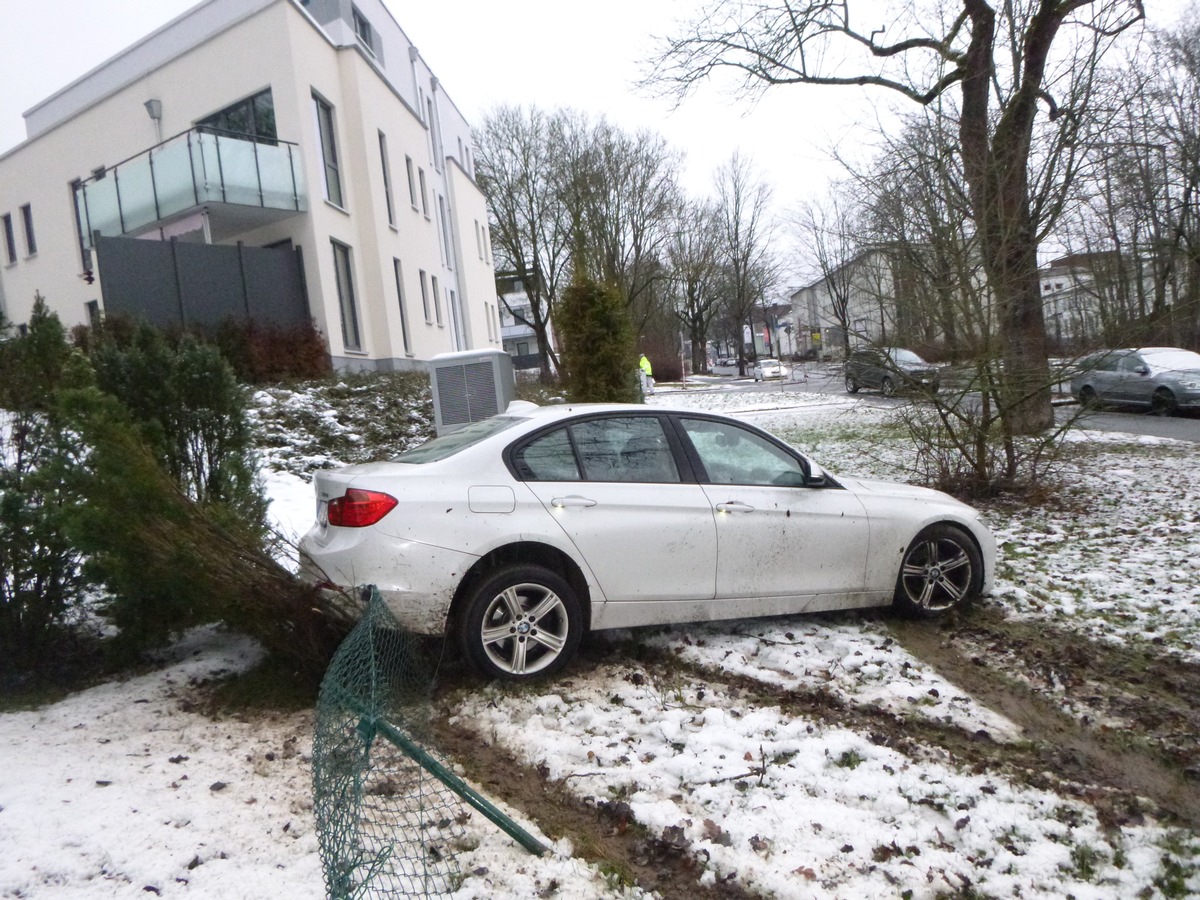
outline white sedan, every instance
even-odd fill
[[[755,381],[764,381],[768,379],[787,377],[788,373],[787,367],[777,359],[771,358],[760,358],[754,365],[752,369],[752,374]]]
[[[569,661],[587,630],[893,605],[909,616],[935,616],[991,590],[996,543],[975,510],[942,493],[915,486],[834,476],[775,437],[741,421],[694,411],[612,404],[538,407],[515,402],[506,413],[447,434],[388,461],[315,472],[318,520],[301,542],[302,570],[313,581],[343,588],[374,584],[401,624],[417,633],[454,635],[469,663],[490,676],[517,680],[557,671]]]

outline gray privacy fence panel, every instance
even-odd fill
[[[304,324],[310,320],[299,251],[292,248],[265,248],[101,237],[95,245],[103,289],[105,310],[109,314],[125,314],[161,328],[192,325],[213,326],[228,318],[247,319],[263,325],[287,326]]]

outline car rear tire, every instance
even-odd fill
[[[519,681],[552,674],[562,669],[574,655],[582,638],[583,622],[582,609],[577,595],[564,578],[539,565],[517,564],[498,570],[473,588],[467,599],[458,634],[461,648],[466,660],[480,673],[492,678]]]
[[[982,588],[983,578],[982,556],[971,537],[959,526],[943,523],[929,526],[915,538],[905,553],[895,588],[894,606],[901,614],[914,618],[934,618],[962,605],[978,595]]]
[[[896,392],[895,384],[892,378],[885,376],[881,381],[881,392],[884,396],[889,397],[893,396]]]
[[[1159,388],[1153,394],[1151,400],[1151,411],[1157,415],[1168,416],[1173,414],[1177,411],[1178,404],[1174,395],[1168,388]]]
[[[1099,406],[1099,401],[1095,390],[1089,384],[1080,388],[1079,395],[1079,401],[1082,406],[1087,409],[1097,409]]]
[[[851,376],[847,375],[845,378],[845,385],[847,392],[853,394],[859,391],[860,387],[856,380]]]

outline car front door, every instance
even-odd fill
[[[760,598],[857,593],[864,589],[869,539],[868,517],[856,495],[842,489],[807,486],[803,463],[791,452],[749,429],[724,421],[680,416],[679,422],[703,468],[702,481],[716,518],[717,550],[716,599]]]
[[[717,553],[716,527],[712,507],[701,485],[683,480],[675,453],[659,417],[651,415],[597,416],[543,433],[513,451],[512,466],[571,540],[610,602],[657,600],[706,600],[714,597]]]

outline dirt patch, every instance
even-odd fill
[[[1098,642],[1039,623],[1026,623],[1005,618],[997,609],[980,607],[935,624],[893,620],[889,625],[894,636],[908,650],[981,703],[1009,718],[1023,729],[1025,737],[1060,775],[1127,794],[1145,796],[1181,821],[1196,827],[1200,818],[1200,668],[1181,660],[1156,655],[1144,648],[1127,648]]]

